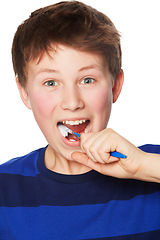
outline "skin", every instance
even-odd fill
[[[74,49],[60,44],[57,48],[53,47],[53,51],[48,52],[50,54],[44,53],[41,58],[30,61],[27,66],[27,82],[25,88],[21,86],[17,77],[17,83],[22,100],[27,107],[32,110],[37,123],[47,140],[49,144],[45,154],[45,163],[46,167],[53,171],[68,174],[80,174],[88,171],[93,168],[74,160],[72,154],[75,152],[84,152],[80,141],[75,143],[66,143],[62,137],[57,127],[57,122],[65,120],[89,119],[90,123],[88,129],[88,134],[101,132],[106,127],[110,116],[112,103],[116,101],[121,91],[124,79],[123,75],[123,71],[121,71],[114,82],[106,64],[101,56],[95,53],[83,52]]]
[[[152,154],[144,152],[137,148],[131,143],[111,129],[105,129],[98,134],[90,133],[81,135],[81,148],[83,149],[83,153],[78,152],[74,152],[72,155],[73,159],[105,175],[111,176],[119,178],[127,178],[160,183],[160,176],[159,172],[160,166],[160,158],[159,154]],[[111,157],[109,153],[112,151],[117,151],[122,153],[128,157],[125,159],[120,159]]]
[[[27,70],[27,82],[25,88],[20,84],[17,77],[17,83],[22,100],[27,107],[32,110],[38,124],[49,144],[45,154],[45,165],[50,170],[65,174],[80,174],[93,169],[103,174],[120,178],[129,178],[155,182],[160,182],[160,176],[159,172],[160,166],[160,157],[156,154],[151,154],[143,152],[111,129],[106,128],[110,115],[112,103],[116,101],[121,91],[124,79],[123,71],[120,72],[114,82],[106,64],[101,56],[93,53],[81,52],[72,48],[60,45],[48,54],[44,54],[40,59],[33,60],[28,63]],[[59,132],[57,125],[58,121],[71,120],[79,120],[81,119],[89,119],[90,123],[88,127],[88,133],[83,133],[79,142],[68,142]],[[127,156],[125,160],[111,157],[109,153],[113,151],[117,151]]]

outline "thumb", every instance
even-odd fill
[[[73,160],[74,160],[84,165],[87,165],[88,166],[89,157],[84,153],[80,152],[73,152],[71,156]]]
[[[78,162],[88,167],[97,171],[101,172],[101,163],[95,162],[92,161],[85,153],[79,152],[73,152],[71,156],[73,160]]]

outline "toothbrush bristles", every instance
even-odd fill
[[[72,134],[76,135],[79,139],[80,138],[80,134],[77,133],[73,131],[64,125],[60,125],[60,123],[58,126],[60,131],[64,137],[68,137],[69,132],[71,134]]]

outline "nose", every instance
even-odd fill
[[[76,87],[68,87],[70,88],[64,89],[62,96],[63,94],[62,99],[61,106],[63,110],[67,110],[74,111],[79,110],[84,108],[84,102],[81,95],[80,90]]]

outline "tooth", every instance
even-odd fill
[[[78,125],[86,122],[86,120],[85,120],[81,119],[83,120],[69,121],[70,120],[63,121],[63,124],[72,125]]]
[[[87,125],[84,131],[84,133],[88,133],[89,131],[90,126],[88,125]]]
[[[88,129],[86,128],[85,127],[84,133],[88,133]]]

